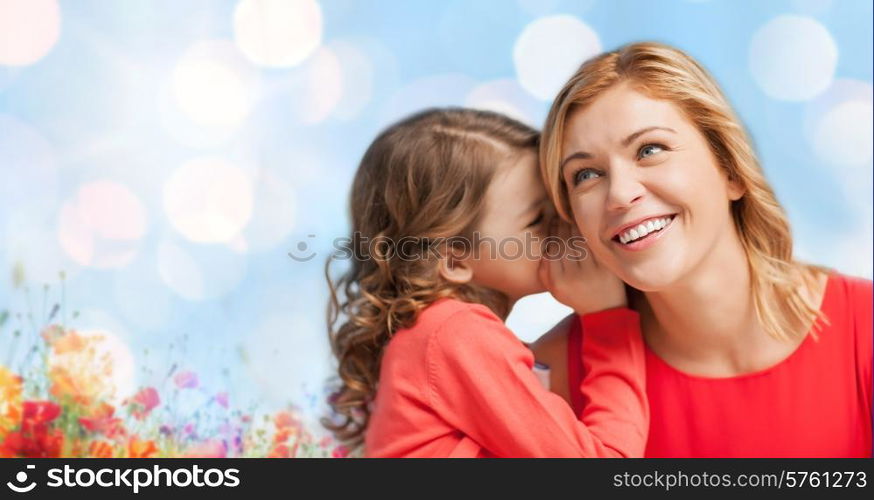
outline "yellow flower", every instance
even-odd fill
[[[16,375],[4,367],[0,365],[0,437],[2,437],[20,423],[22,400],[21,394],[22,388],[22,378]]]

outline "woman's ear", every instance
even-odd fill
[[[473,277],[473,269],[469,253],[465,253],[460,249],[449,246],[446,250],[444,254],[439,260],[438,269],[441,276],[448,281],[455,284],[465,284],[471,281]]]
[[[740,180],[734,179],[728,179],[727,190],[730,201],[736,201],[740,199],[745,193],[745,189],[741,184]]]
[[[732,173],[730,169],[726,170],[727,193],[730,201],[737,201],[745,194],[746,190],[742,182],[738,176]]]

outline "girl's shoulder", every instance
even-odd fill
[[[515,338],[502,321],[491,309],[481,304],[467,302],[454,298],[442,298],[428,306],[420,312],[413,326],[397,331],[390,344],[395,344],[395,348],[402,347],[409,349],[423,347],[437,343],[444,346],[456,344],[465,344],[469,347],[494,339],[497,332],[503,337]]]

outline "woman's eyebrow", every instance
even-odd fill
[[[675,130],[668,127],[654,126],[650,126],[639,130],[631,134],[622,141],[622,146],[626,147],[637,138],[645,133],[655,130],[662,130],[677,134]],[[563,170],[566,164],[570,161],[576,159],[588,159],[592,158],[592,154],[582,151],[578,151],[566,157],[560,164],[560,170]]]
[[[629,144],[643,134],[655,130],[662,130],[674,133],[676,133],[675,130],[667,127],[655,126],[651,126],[639,130],[631,134],[625,139],[622,142],[623,147],[627,147]]]

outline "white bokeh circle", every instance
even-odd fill
[[[762,90],[772,98],[791,101],[805,100],[813,98],[828,88],[834,77],[838,56],[838,48],[831,35],[825,27],[813,18],[793,15],[782,15],[773,19],[760,28],[753,36],[749,48],[749,66],[753,77]]]
[[[165,212],[174,228],[190,241],[202,243],[221,243],[230,241],[246,226],[252,215],[253,199],[252,184],[248,174],[220,158],[206,157],[192,160],[179,167],[165,182],[163,193],[163,204]]]
[[[80,186],[75,196],[63,204],[60,211],[58,226],[58,240],[65,251],[77,264],[98,268],[117,268],[126,266],[136,255],[140,241],[147,231],[147,212],[139,197],[124,185],[111,181],[99,180],[86,183]]]
[[[568,15],[558,15],[540,18],[527,25],[517,39],[513,49],[513,60],[517,78],[523,88],[539,99],[544,100],[552,100],[561,88],[583,62],[601,51],[601,44],[597,33],[578,18]]]
[[[193,44],[181,57],[173,70],[170,89],[176,105],[191,121],[201,126],[218,127],[232,127],[239,124],[247,117],[259,95],[259,79],[257,74],[236,51],[230,42],[219,40],[207,40]]]
[[[0,0],[0,65],[19,66],[31,65],[44,57],[58,41],[61,28],[61,13],[57,0]]]
[[[315,0],[241,0],[234,9],[233,20],[234,39],[237,45],[249,60],[258,65],[268,67],[289,67],[298,65],[311,55],[321,44],[323,25],[321,8]]]
[[[858,99],[841,102],[823,115],[816,130],[814,146],[819,157],[837,165],[853,167],[862,166],[870,163],[872,159],[872,149],[874,145],[872,138],[874,134],[874,107],[871,100]]]

